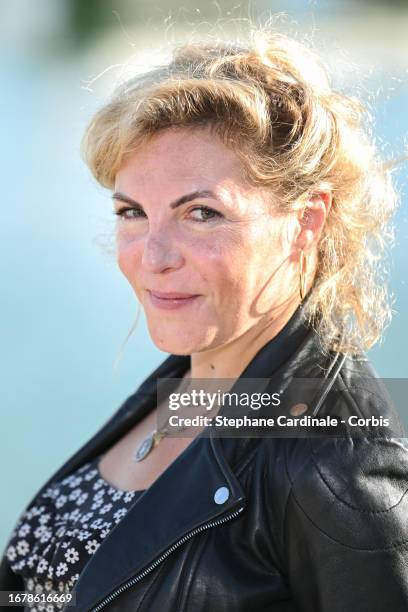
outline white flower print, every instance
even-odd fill
[[[51,514],[49,513],[45,513],[47,514],[43,514],[39,519],[39,523],[42,525],[46,524],[50,519],[51,518]]]
[[[93,512],[89,512],[85,514],[80,518],[80,522],[82,523],[87,522],[92,518],[93,518],[94,514]]]
[[[25,516],[27,520],[31,520],[33,516],[32,510],[30,509],[26,512]]]
[[[133,498],[135,494],[135,492],[133,491],[127,491],[125,495],[123,499],[123,500],[125,503],[129,503]]]
[[[72,521],[77,521],[79,518],[81,513],[79,508],[76,508],[70,513],[69,518]]]
[[[88,541],[85,547],[87,551],[90,555],[94,553],[97,549],[99,546],[99,542],[98,544],[97,540],[93,539]]]
[[[98,508],[103,504],[103,500],[102,499],[98,499],[96,500],[95,500],[91,507],[92,510],[96,510]]]
[[[41,538],[41,536],[47,532],[48,528],[46,525],[41,525],[35,529],[34,534],[36,538]]]
[[[46,506],[35,506],[32,508],[32,512],[33,516],[37,516],[44,512],[46,508],[44,507]]]
[[[96,491],[101,488],[104,484],[104,482],[101,478],[97,478],[99,479],[94,483],[92,488]]]
[[[27,565],[29,568],[33,568],[36,560],[38,559],[38,555],[37,554],[33,554],[28,558]]]
[[[41,543],[47,543],[50,539],[52,535],[52,533],[51,529],[46,528],[48,529],[41,535],[40,540]]]
[[[68,585],[72,588],[76,582],[77,582],[79,578],[79,574],[77,573],[73,575],[72,575],[69,581],[68,580]]]
[[[75,488],[69,495],[69,500],[73,501],[74,500],[75,500],[81,495],[82,491],[80,488]]]
[[[78,539],[81,541],[83,541],[91,536],[91,532],[86,530],[81,530],[78,535]]]
[[[61,488],[58,486],[54,486],[56,487],[52,487],[50,492],[50,496],[52,499],[56,499],[60,493]]]
[[[19,555],[24,556],[29,552],[30,548],[30,547],[27,541],[25,540],[20,540],[17,544],[16,548]]]
[[[58,509],[62,507],[66,502],[67,500],[67,496],[62,494],[62,495],[59,496],[56,501],[55,504]]]
[[[62,480],[61,484],[66,485],[70,483],[72,481],[74,477],[73,475],[70,475],[66,477]]]
[[[68,567],[66,563],[60,562],[62,563],[59,563],[56,569],[56,571],[55,573],[57,577],[64,575],[68,569]]]
[[[92,469],[86,474],[84,478],[86,481],[90,481],[91,480],[98,474],[98,470],[96,469]]]
[[[88,493],[84,492],[85,493],[82,493],[80,497],[77,499],[76,503],[77,505],[81,505],[85,502],[88,497]]]
[[[22,569],[25,565],[26,561],[23,559],[21,560],[20,560],[16,563],[13,564],[13,567],[14,571],[18,571]]]
[[[100,529],[103,525],[103,519],[101,518],[96,518],[91,524],[91,528],[96,529]]]
[[[42,573],[46,571],[48,567],[48,562],[46,559],[42,558],[39,562],[37,566],[37,571],[38,573]]]
[[[122,517],[125,516],[125,515],[127,511],[125,508],[121,508],[115,512],[113,516],[114,516],[115,522],[119,522]]]
[[[136,492],[119,490],[105,482],[96,468],[96,459],[66,478],[49,487],[44,495],[29,508],[30,515],[24,512],[15,528],[14,538],[6,553],[14,568],[27,566],[27,573],[35,578],[31,590],[35,589],[37,582],[51,593],[59,589],[63,592],[69,592],[74,588],[80,574],[82,552],[89,557],[95,553],[104,539],[109,536],[111,529],[126,515],[129,502],[134,498]],[[32,552],[31,536],[39,545],[40,555]],[[50,603],[50,612],[56,612],[61,609],[58,603]],[[39,612],[40,602],[29,605],[31,612]],[[47,610],[48,602],[42,602],[42,610]],[[78,573],[71,575],[72,570],[78,569]],[[43,499],[48,495],[50,502]]]
[[[82,481],[83,480],[82,477],[78,476],[77,476],[69,483],[69,487],[72,488],[78,487],[79,485]]]
[[[30,531],[31,530],[31,526],[27,523],[24,523],[20,528],[18,531],[18,535],[21,537],[25,537]]]
[[[77,550],[75,548],[71,547],[65,553],[65,557],[68,563],[76,563],[79,559],[79,554]]]

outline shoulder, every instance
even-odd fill
[[[266,511],[266,533],[271,535],[271,548],[288,580],[296,606],[304,612],[340,612],[353,609],[381,612],[386,609],[406,610],[408,587],[408,440],[398,424],[398,419],[388,428],[369,428],[368,435],[352,435],[349,430],[337,436],[310,435],[288,438],[266,438],[262,441],[263,478],[265,497],[261,502]],[[308,414],[337,416],[359,415],[363,418],[397,415],[383,382],[373,376],[368,361],[347,359],[331,383],[328,376],[323,386],[324,398],[320,392],[308,406]]]
[[[317,532],[344,546],[357,549],[374,550],[389,548],[408,542],[408,524],[405,519],[408,514],[408,442],[397,411],[383,382],[377,378],[368,361],[363,358],[345,360],[344,365],[318,409],[318,416],[339,416],[345,419],[354,416],[368,421],[374,417],[388,419],[389,426],[370,426],[350,429],[337,437],[311,434],[303,437],[265,441],[268,457],[269,482],[276,492],[285,491],[284,525]],[[315,406],[309,406],[309,413],[314,412]]]
[[[408,447],[406,439],[361,437],[355,438],[345,437],[328,439],[311,438],[299,440],[286,457],[286,471],[291,490],[290,499],[287,506],[287,519],[303,523],[304,527],[312,526],[340,544],[353,548],[370,550],[385,549],[405,543],[408,539],[408,526],[406,522],[408,511]]]
[[[390,609],[400,612],[407,609],[408,578],[407,574],[408,560],[408,449],[406,439],[347,438],[283,440],[285,473],[278,488],[269,486],[267,503],[268,511],[268,528],[273,533],[272,546],[291,587],[294,600],[302,612],[339,612],[356,609],[377,612]]]
[[[404,394],[407,389],[403,389],[404,381],[396,379],[381,379],[365,356],[347,357],[342,366],[327,397],[320,408],[319,414],[334,414],[339,410],[343,416],[355,416],[360,418],[383,417],[388,423],[382,431],[387,437],[405,437],[406,433],[400,418],[399,411]]]

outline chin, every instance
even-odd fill
[[[160,330],[158,326],[152,328],[148,325],[150,335],[153,342],[158,349],[164,352],[176,355],[188,355],[212,348],[212,343],[209,337],[209,331],[203,329],[200,333],[196,333],[200,330],[195,329],[190,331],[186,329],[175,331],[167,329]]]

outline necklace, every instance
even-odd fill
[[[138,462],[142,461],[159,443],[169,432],[167,427],[159,430],[156,429],[150,432],[138,447],[134,455],[134,460]],[[178,432],[182,431],[189,427],[186,425],[178,428],[172,427],[171,430]]]
[[[146,458],[149,454],[160,442],[169,432],[168,421],[163,428],[157,429],[152,430],[143,440],[136,450],[134,454],[134,461],[139,462]],[[171,430],[178,432],[182,431],[188,427],[188,425],[186,425],[176,428],[172,427]],[[189,384],[183,392],[184,394],[189,387]],[[183,378],[184,381],[189,372]],[[182,389],[182,382],[179,388]]]
[[[138,462],[142,461],[160,441],[165,435],[164,431],[153,430],[142,442],[137,449],[134,455],[134,460]]]

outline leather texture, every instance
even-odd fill
[[[101,609],[107,612],[296,612],[406,612],[408,608],[408,449],[404,430],[386,392],[366,358],[323,352],[314,331],[304,326],[300,307],[284,329],[259,351],[239,378],[269,378],[271,389],[286,387],[297,378],[320,378],[322,383],[308,407],[307,414],[375,416],[391,417],[392,426],[378,436],[308,437],[207,437],[200,434],[137,501],[104,540],[83,571],[75,588],[76,604],[65,609],[72,612],[84,612]],[[41,491],[54,479],[62,478],[113,445],[155,406],[157,378],[181,377],[189,368],[190,357],[170,355],[140,386],[90,440],[45,483]],[[4,556],[0,568],[0,590],[23,590],[19,578],[12,573]],[[214,502],[214,493],[221,487],[227,487],[230,495],[223,505]]]

